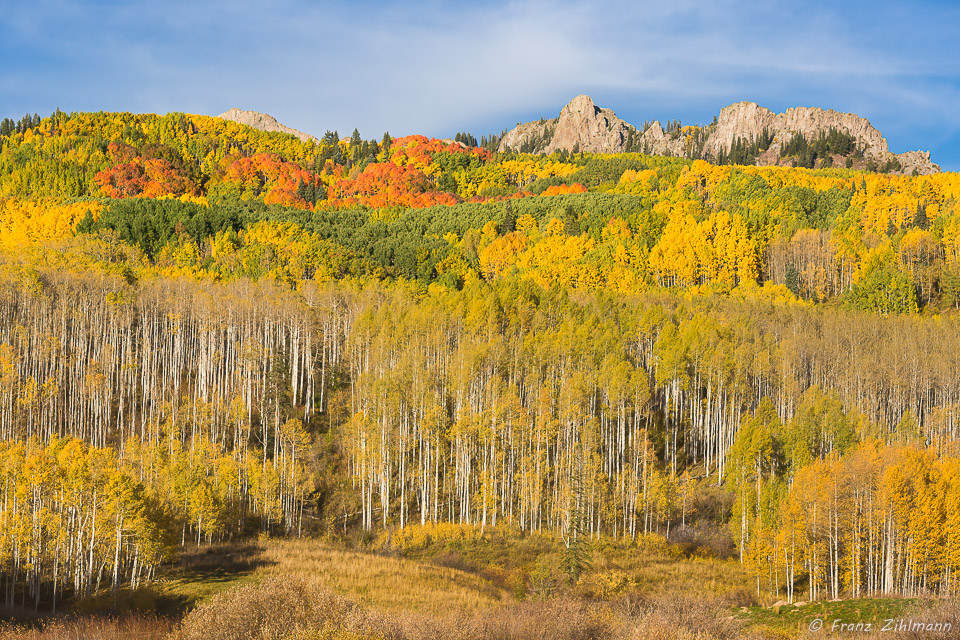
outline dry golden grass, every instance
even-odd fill
[[[498,610],[498,616],[487,613],[453,613],[443,618],[403,612],[380,612],[363,607],[351,599],[336,595],[316,585],[293,578],[272,577],[256,585],[244,585],[218,595],[202,605],[185,619],[176,640],[269,640],[292,639],[410,640],[422,638],[441,640],[491,640],[498,638],[612,639],[611,628],[602,615],[586,611],[583,603],[563,602],[547,606],[539,603],[521,612]]]
[[[625,593],[649,595],[698,593],[702,596],[728,599],[738,606],[755,604],[754,588],[750,577],[737,560],[689,556],[660,536],[651,534],[628,540],[604,537],[590,540],[590,565],[581,577],[575,591],[595,599],[609,599]],[[488,527],[483,533],[479,527],[448,525],[429,525],[425,527],[414,526],[380,536],[379,546],[405,557],[460,568],[482,575],[512,593],[523,594],[519,584],[527,584],[529,595],[535,595],[534,576],[552,573],[553,592],[561,591],[567,577],[561,572],[563,543],[558,535],[545,532],[521,535],[512,529]]]
[[[160,579],[149,587],[156,602],[153,608],[149,602],[132,603],[132,608],[143,611],[153,609],[168,615],[183,612],[220,593],[239,584],[252,581],[252,574],[263,562],[262,555],[263,547],[255,542],[192,546],[182,551],[176,565],[163,568]],[[150,600],[146,596],[140,600]]]
[[[429,529],[404,533],[405,543],[378,547],[392,555],[343,549],[317,540],[263,540],[258,556],[249,563],[255,568],[234,588],[206,600],[185,621],[182,638],[216,638],[212,630],[231,638],[370,638],[476,640],[599,638],[614,640],[655,640],[680,637],[692,640],[748,638],[740,622],[728,620],[731,605],[740,600],[749,580],[734,562],[685,558],[655,538],[635,544],[598,541],[594,546],[593,565],[576,588],[564,586],[558,575],[552,595],[529,592],[527,601],[519,603],[503,577],[527,576],[530,567],[555,561],[559,542],[548,536],[511,536],[501,532],[482,534]],[[607,603],[577,596],[606,597]],[[601,587],[612,580],[618,584],[613,589]],[[418,559],[397,557],[406,551]],[[282,620],[276,620],[275,611],[284,611]]]
[[[651,595],[698,593],[702,596],[723,598],[736,605],[753,604],[752,583],[737,561],[687,557],[659,536],[642,537],[635,541],[604,539],[592,542],[591,566],[572,588],[560,568],[563,544],[557,535],[521,533],[506,529],[435,525],[424,527],[415,526],[383,535],[366,550],[352,550],[316,539],[270,539],[244,545],[203,547],[184,553],[179,566],[158,588],[159,594],[166,601],[182,602],[187,609],[239,584],[262,581],[273,576],[295,577],[375,607],[440,615],[452,611],[475,612],[521,599],[554,596],[567,592],[592,599],[611,600],[624,594]],[[549,589],[539,588],[548,581]]]
[[[48,621],[43,626],[36,628],[14,624],[0,623],[0,640],[161,640],[168,637],[175,628],[175,622],[168,619],[135,615],[112,618],[90,615]]]
[[[614,542],[598,543],[593,550],[591,568],[581,581],[588,586],[596,582],[622,576],[626,580],[620,592],[633,592],[646,595],[685,594],[695,593],[707,598],[723,598],[738,606],[754,604],[755,596],[751,579],[746,570],[735,560],[722,560],[711,558],[685,557],[670,546],[661,544],[654,540],[645,542],[641,539],[638,544],[628,545]],[[590,595],[597,596],[603,595],[592,591]]]
[[[442,616],[428,616],[401,611],[380,611],[367,608],[349,599],[297,579],[274,577],[255,585],[243,585],[214,597],[189,615],[175,638],[181,640],[417,640],[424,638],[440,640],[752,640],[760,637],[744,630],[742,623],[723,616],[724,603],[711,600],[673,597],[639,603],[632,612],[617,603],[595,603],[565,596],[538,602],[515,603],[473,613],[452,611]]]
[[[262,565],[250,576],[256,580],[273,577],[293,578],[353,597],[366,604],[386,609],[411,611],[430,614],[439,614],[453,610],[472,612],[489,608],[510,597],[505,591],[480,576],[456,569],[400,558],[334,548],[317,540],[272,540],[265,542],[261,555]]]
[[[655,535],[632,542],[603,539],[592,543],[592,563],[577,585],[570,585],[558,568],[560,541],[548,535],[521,535],[502,530],[484,532],[436,527],[394,534],[389,544],[375,543],[376,552],[350,550],[317,540],[264,540],[258,543],[191,549],[183,554],[174,577],[154,587],[152,598],[182,603],[190,611],[182,625],[154,617],[133,615],[112,619],[91,615],[55,620],[35,629],[0,624],[0,640],[123,640],[135,638],[185,640],[420,640],[726,640],[806,637],[799,628],[775,628],[730,615],[736,607],[753,600],[751,582],[735,560],[689,558]],[[960,629],[960,604],[927,602],[912,617],[953,623]],[[544,579],[544,567],[550,567],[551,589],[534,589],[534,582]],[[883,637],[913,638],[922,636],[893,633]],[[841,637],[822,631],[814,637]],[[513,588],[518,578],[528,589]],[[131,605],[144,594],[130,594]],[[955,636],[923,634],[930,638]]]

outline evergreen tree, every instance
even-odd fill
[[[799,296],[800,294],[799,272],[795,265],[791,264],[787,266],[785,273],[785,286],[792,291],[795,295]]]
[[[571,583],[575,584],[583,573],[589,569],[591,565],[590,557],[592,549],[588,538],[589,534],[586,524],[586,501],[583,483],[582,459],[578,464],[578,469],[573,479],[574,484],[572,497],[573,502],[567,527],[563,537],[564,546],[561,559],[563,569]]]
[[[918,202],[917,209],[914,219],[914,225],[920,229],[925,230],[929,229],[929,221],[926,212],[926,207],[924,203]]]
[[[322,144],[330,146],[331,145],[335,145],[339,143],[339,136],[337,131],[331,131],[327,130],[324,134],[321,140]]]
[[[574,236],[579,236],[581,233],[581,228],[576,213],[570,204],[565,207],[563,220],[564,230],[567,235]]]
[[[515,231],[516,227],[516,218],[512,204],[509,200],[506,203],[506,210],[500,226],[500,231],[502,235]]]
[[[467,132],[458,132],[454,139],[456,143],[457,141],[463,144],[468,147],[477,147],[477,139],[471,134]]]

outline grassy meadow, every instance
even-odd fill
[[[657,536],[641,536],[631,543],[598,538],[589,545],[589,558],[578,580],[572,582],[563,569],[565,545],[560,537],[548,534],[519,534],[508,529],[430,525],[388,532],[372,540],[262,539],[250,543],[188,547],[166,571],[164,578],[134,591],[104,592],[51,618],[21,610],[0,628],[0,640],[145,639],[149,640],[308,639],[392,639],[437,638],[455,640],[597,638],[630,640],[871,637],[868,632],[831,632],[832,620],[855,623],[897,618],[960,622],[960,609],[956,605],[907,599],[868,599],[775,606],[758,598],[750,577],[735,558],[714,558],[702,549],[691,551]],[[955,636],[902,632],[884,633],[885,638],[946,638]],[[810,625],[816,618],[824,621],[825,629],[811,633]]]

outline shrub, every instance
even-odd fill
[[[273,578],[256,585],[244,585],[217,595],[186,616],[177,640],[273,640],[317,633],[324,637],[353,634],[363,637],[401,638],[399,631],[377,617],[367,613],[352,601],[296,579]]]

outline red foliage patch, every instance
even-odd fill
[[[136,148],[119,141],[112,141],[108,147],[108,152],[115,166],[98,172],[94,177],[94,181],[105,195],[112,198],[175,196],[187,194],[196,195],[198,190],[176,151],[168,147],[153,145],[144,148],[144,153],[138,152]]]
[[[493,156],[487,149],[480,147],[470,148],[456,142],[447,143],[437,139],[431,139],[421,135],[411,135],[394,139],[391,144],[390,151],[391,160],[398,154],[417,160],[425,165],[429,165],[431,161],[431,155],[438,152],[459,153],[473,155],[486,162]],[[398,159],[398,164],[405,164]]]
[[[306,209],[312,206],[297,193],[301,184],[321,184],[318,176],[305,170],[298,164],[282,160],[277,154],[259,154],[248,157],[228,156],[222,162],[222,172],[217,178],[217,182],[233,182],[243,191],[256,196],[263,196],[265,204],[278,204]]]
[[[358,204],[373,207],[401,206],[417,208],[443,204],[455,204],[458,200],[450,193],[433,190],[432,180],[421,171],[410,166],[398,166],[392,162],[369,164],[355,180],[342,180],[337,183],[338,197],[338,205]]]

